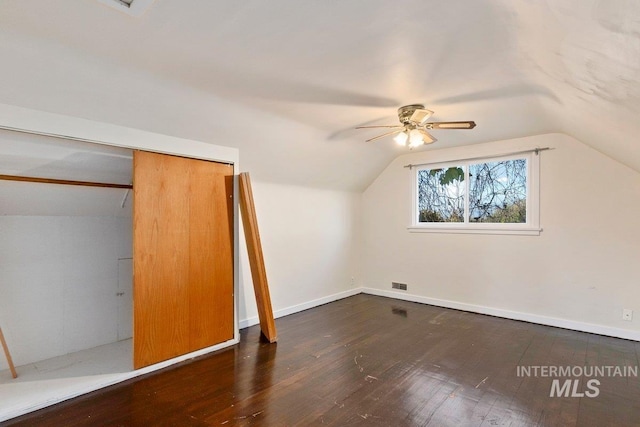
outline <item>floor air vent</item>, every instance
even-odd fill
[[[396,282],[392,282],[392,288],[395,289],[407,291],[407,284],[403,283]]]

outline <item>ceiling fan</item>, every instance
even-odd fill
[[[411,149],[424,144],[431,144],[437,140],[427,132],[427,130],[438,129],[473,129],[477,124],[473,121],[437,122],[427,122],[433,113],[432,111],[425,109],[424,105],[420,104],[412,104],[403,106],[398,109],[398,118],[401,124],[399,125],[388,125],[360,126],[355,129],[383,128],[390,128],[395,130],[374,137],[365,141],[370,142],[391,135],[397,134],[394,139],[399,145],[407,146]]]

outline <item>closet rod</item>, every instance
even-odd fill
[[[66,185],[85,186],[94,187],[109,188],[128,189],[132,189],[133,185],[94,182],[65,180],[46,178],[28,177],[24,176],[4,175],[0,174],[0,180],[29,182]]]

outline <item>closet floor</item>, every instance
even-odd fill
[[[131,377],[133,372],[132,357],[132,339],[121,341],[17,367],[18,378],[13,379],[9,370],[0,371],[0,421],[7,418],[18,408],[42,407],[47,402],[58,400],[60,395],[72,396],[81,394],[105,384],[115,383]]]

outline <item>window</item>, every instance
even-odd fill
[[[411,231],[512,234],[539,234],[538,207],[538,159],[535,153],[522,155],[423,165],[414,168],[414,205]]]

